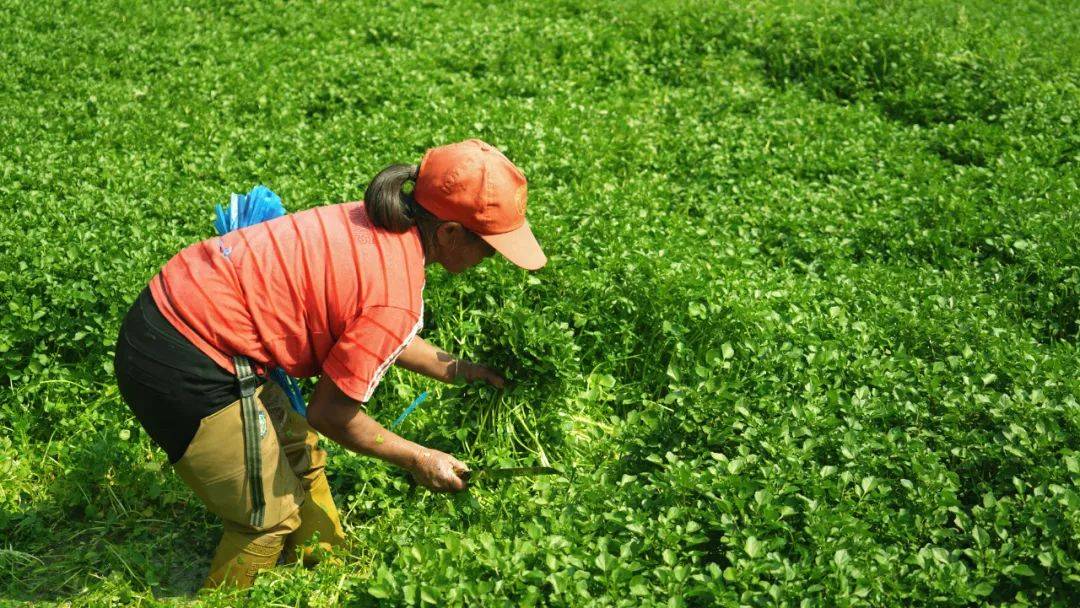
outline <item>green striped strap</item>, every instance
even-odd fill
[[[245,468],[250,488],[253,508],[250,519],[251,527],[260,528],[263,523],[265,508],[265,499],[262,488],[260,436],[258,420],[258,407],[254,395],[257,384],[257,379],[252,370],[250,362],[246,357],[237,356],[233,359],[241,392],[242,420],[244,439]]]

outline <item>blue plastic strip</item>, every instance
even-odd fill
[[[395,428],[403,422],[407,416],[413,412],[419,405],[425,401],[428,395],[428,391],[424,391],[419,395],[413,401],[399,417],[392,422],[390,429]]]
[[[291,405],[297,413],[306,418],[307,413],[301,390],[297,381],[293,378],[289,376],[280,368],[274,368],[271,372],[271,378],[281,387],[288,397]]]

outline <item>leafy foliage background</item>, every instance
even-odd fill
[[[44,600],[83,605],[178,603],[200,582],[216,538],[215,524],[133,421],[112,383],[110,363],[119,322],[134,297],[172,253],[211,234],[212,204],[261,182],[279,192],[290,210],[361,198],[367,180],[388,163],[417,161],[427,147],[475,136],[497,145],[530,176],[530,217],[552,263],[533,276],[494,260],[454,280],[437,269],[428,273],[426,337],[452,350],[505,367],[518,384],[512,392],[437,386],[397,371],[385,380],[368,412],[387,423],[424,387],[435,396],[407,421],[404,434],[483,464],[556,463],[571,472],[565,480],[522,480],[457,496],[408,495],[399,472],[334,448],[329,474],[353,544],[342,565],[271,572],[248,596],[205,595],[204,603],[515,605],[1075,605],[1080,595],[1080,416],[1077,377],[1080,219],[1078,213],[1080,5],[1073,2],[727,2],[595,2],[233,3],[191,2],[0,3],[0,440],[0,601]]]

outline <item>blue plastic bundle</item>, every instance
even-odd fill
[[[217,218],[214,223],[217,233],[221,235],[236,229],[253,225],[271,219],[282,216],[287,213],[279,196],[266,187],[259,184],[246,195],[233,193],[230,198],[230,204],[226,210],[219,204],[215,206]]]
[[[259,184],[246,195],[232,193],[227,210],[219,204],[215,206],[216,217],[214,225],[219,235],[223,235],[235,229],[242,228],[285,215],[286,211],[279,196],[266,187]],[[269,375],[286,393],[294,410],[306,419],[306,406],[298,382],[289,376],[280,368],[274,368]]]

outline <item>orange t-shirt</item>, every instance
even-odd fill
[[[366,403],[386,370],[421,328],[423,315],[424,259],[418,229],[397,234],[373,226],[361,201],[313,208],[270,220],[191,245],[173,257],[150,283],[152,295],[165,318],[198,348],[233,374],[233,355],[250,357],[260,375],[276,365],[295,378],[326,374],[348,396]]]

